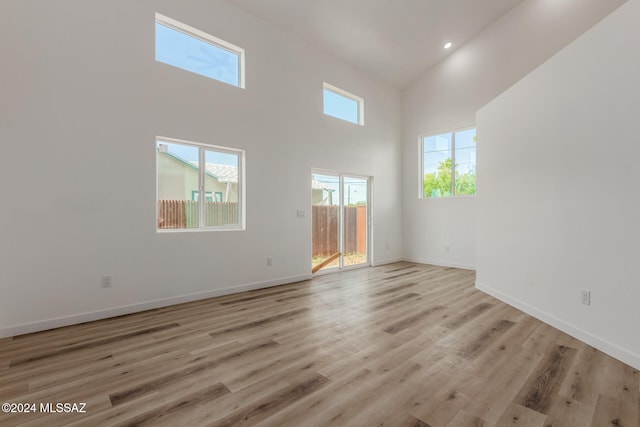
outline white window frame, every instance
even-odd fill
[[[323,113],[324,111],[324,90],[327,90],[336,94],[344,97],[354,101],[357,103],[358,107],[357,121],[356,123],[331,115],[324,113],[325,115],[362,126],[364,126],[364,99],[345,90],[325,82],[323,82]]]
[[[459,195],[455,193],[455,134],[466,130],[477,129],[477,125],[473,124],[468,126],[440,131],[441,132],[426,133],[419,136],[419,169],[420,181],[419,190],[419,198],[424,199],[445,199],[455,197],[473,197],[477,193],[471,194],[465,194]],[[424,197],[424,140],[427,138],[444,134],[451,134],[452,138],[451,155],[452,164],[451,195],[447,197]]]
[[[174,19],[166,16],[159,13],[155,13],[155,22],[172,29],[183,33],[189,36],[199,39],[204,42],[208,43],[234,54],[238,55],[238,87],[244,89],[245,87],[245,53],[244,49],[226,41],[195,28]],[[213,78],[212,79],[235,87],[235,85]]]
[[[199,207],[199,228],[193,228],[161,229],[156,227],[156,232],[162,233],[213,231],[246,230],[246,201],[245,196],[246,192],[245,183],[245,150],[208,144],[168,137],[160,136],[156,136],[154,143],[154,147],[163,142],[185,145],[195,147],[199,149],[198,173],[199,175]],[[238,155],[238,182],[237,186],[238,200],[238,224],[230,224],[222,226],[206,226],[206,220],[205,215],[206,205],[202,201],[206,201],[205,180],[206,169],[205,154],[206,150],[224,153]],[[156,211],[155,222],[157,225],[158,213],[158,170],[156,161],[156,171],[155,173],[156,185],[155,197],[156,201]]]

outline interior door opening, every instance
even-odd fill
[[[312,272],[366,266],[370,265],[369,255],[370,229],[369,225],[370,187],[370,178],[331,172],[316,171],[312,172]]]

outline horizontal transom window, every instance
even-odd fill
[[[244,88],[244,50],[230,43],[168,17],[156,13],[156,60],[190,72],[194,73],[238,87]]]
[[[327,83],[323,83],[323,110],[324,114],[334,117],[362,126],[364,125],[364,118],[363,113],[364,103],[363,99],[344,90],[331,85]]]

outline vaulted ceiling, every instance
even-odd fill
[[[440,61],[458,46],[463,44],[524,0],[268,0],[227,0],[237,6],[297,36],[352,65],[400,88],[407,86],[421,74]],[[447,51],[442,46],[449,41],[453,43],[453,47]]]

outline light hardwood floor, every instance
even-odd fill
[[[0,413],[0,425],[51,426],[154,425],[169,426],[423,426],[640,427],[640,374],[632,368],[474,289],[474,272],[405,262],[321,276],[310,281],[185,304],[0,341],[0,402],[36,403],[37,414]],[[86,413],[41,413],[40,403],[86,403]]]

